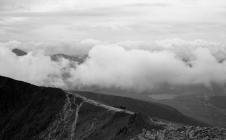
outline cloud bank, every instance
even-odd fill
[[[98,88],[111,89],[130,90],[139,93],[148,92],[166,85],[171,87],[178,86],[202,85],[207,87],[211,87],[213,83],[220,85],[225,86],[226,82],[226,60],[226,50],[224,45],[216,43],[199,40],[193,41],[188,41],[176,39],[171,40],[165,40],[153,42],[133,42],[129,41],[117,43],[104,43],[100,41],[96,41],[92,40],[80,41],[80,49],[78,42],[70,46],[70,53],[68,53],[67,47],[63,47],[60,49],[56,47],[49,47],[53,49],[57,49],[50,54],[48,45],[43,47],[42,51],[27,46],[20,43],[1,43],[0,52],[0,75],[6,76],[17,79],[40,85],[49,86],[53,86],[74,89],[80,88],[84,89],[92,87]],[[82,64],[62,57],[59,61],[53,61],[50,56],[53,53],[64,53],[75,56],[80,55],[78,50],[83,50],[82,53],[88,56]],[[24,49],[28,51],[27,55],[20,57],[12,53],[11,49],[16,47]],[[32,42],[28,45],[31,46]]]

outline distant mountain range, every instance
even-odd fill
[[[16,54],[18,56],[23,56],[27,54],[28,53],[20,49],[16,48],[14,48],[13,50],[12,48],[12,52]]]
[[[150,103],[127,98],[125,98],[114,96],[103,96],[100,94],[76,91],[70,92],[55,88],[41,87],[36,86],[23,82],[4,77],[0,77],[0,140],[76,140],[132,140],[155,139],[200,139],[213,138],[221,140],[226,138],[226,129],[221,128],[203,127],[198,126],[209,126],[206,124],[195,120],[182,114],[175,109],[171,107],[157,103]]]
[[[84,62],[87,57],[86,55],[82,56],[78,56],[68,55],[60,53],[56,54],[50,55],[51,60],[54,61],[61,61],[59,60],[63,58],[68,60],[71,61],[78,62],[79,64]],[[12,52],[18,56],[22,56],[27,55],[27,52],[21,49],[15,48],[11,50],[13,51]]]
[[[63,54],[53,54],[55,55],[51,55],[51,59],[54,61],[58,61],[62,58],[72,61],[80,63],[79,64],[84,62],[87,56],[79,56],[81,57],[69,55]]]

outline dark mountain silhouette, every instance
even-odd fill
[[[56,139],[60,140],[65,139],[90,139],[94,140],[121,139],[126,139],[137,134],[144,128],[151,128],[147,119],[140,115],[130,112],[123,111],[123,110],[103,105],[91,100],[78,96],[66,93],[60,89],[54,88],[39,87],[22,82],[3,77],[0,77],[0,120],[1,118],[0,127],[0,140],[13,140],[50,139]]]
[[[24,51],[20,49],[16,48],[15,48],[11,50],[13,51],[12,52],[16,54],[18,56],[22,56],[27,55],[27,52]]]
[[[86,55],[84,56],[76,56],[70,55],[59,53],[60,54],[56,54],[50,55],[51,60],[54,61],[61,61],[59,60],[63,58],[73,62],[78,62],[79,64],[84,62],[87,57]],[[27,52],[21,49],[15,48],[11,50],[13,51],[12,52],[18,56],[22,56],[27,55]]]
[[[58,61],[62,58],[66,59],[70,61],[74,61],[79,63],[79,64],[84,62],[87,56],[75,56],[63,54],[53,54],[55,55],[51,55],[51,60],[56,61]]]
[[[39,87],[23,82],[4,77],[0,77],[0,140],[83,140],[128,140],[133,139],[140,140],[144,137],[149,139],[160,137],[166,139],[179,138],[188,139],[193,137],[197,139],[214,138],[226,138],[226,130],[217,128],[218,129],[207,127],[191,127],[186,125],[182,127],[182,124],[172,123],[164,119],[163,115],[161,109],[169,113],[171,117],[175,117],[182,122],[200,125],[201,123],[182,115],[172,115],[171,111],[177,114],[181,114],[171,107],[170,107],[159,104],[151,104],[146,108],[154,111],[155,113],[150,116],[143,112],[143,110],[137,111],[142,113],[133,112],[124,105],[118,108],[107,105],[95,100],[85,97],[83,93],[75,91],[73,93],[64,91],[60,89],[47,87]],[[112,100],[116,102],[116,99],[125,101],[130,99],[121,99],[109,96]],[[139,105],[138,103],[134,102],[134,106]],[[156,108],[160,112],[158,115]],[[139,104],[141,105],[148,105],[146,104]]]

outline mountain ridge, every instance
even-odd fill
[[[160,140],[160,138],[167,139],[188,139],[192,138],[201,139],[205,139],[206,137],[219,139],[226,138],[226,130],[218,128],[204,127],[184,125],[183,126],[156,118],[153,118],[141,112],[132,112],[134,111],[118,107],[110,106],[99,101],[88,98],[77,93],[69,93],[57,88],[47,87],[40,87],[23,82],[0,76],[0,139],[3,140],[69,140],[139,140],[155,138]]]
[[[176,123],[180,123],[190,125],[195,125],[208,126],[208,124],[188,117],[179,112],[178,110],[170,106],[163,104],[155,102],[151,102],[138,100],[126,97],[122,97],[113,95],[109,95],[101,94],[85,91],[76,91],[77,93],[86,97],[92,99],[102,102],[102,103],[117,107],[125,107],[125,108],[135,112],[140,112],[145,113],[150,116],[152,117],[156,117],[159,119],[167,120]]]
[[[4,77],[0,77],[0,119],[2,120],[0,124],[0,140],[11,140],[15,139],[19,140],[34,139],[60,139],[58,140],[67,139],[92,139],[97,140],[104,139],[127,139],[141,132],[142,128],[150,128],[149,120],[138,114],[125,111],[124,110],[102,105],[98,106],[98,102],[85,99],[75,95],[65,93],[63,90],[55,88],[45,87],[40,87],[29,84]]]

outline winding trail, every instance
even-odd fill
[[[84,102],[82,102],[78,105],[77,106],[75,114],[75,118],[71,127],[71,132],[70,139],[73,140],[75,134],[76,126],[78,119],[79,115],[79,111]]]
[[[104,104],[94,100],[90,99],[87,98],[78,94],[69,92],[70,91],[66,91],[67,93],[75,96],[76,97],[83,99],[83,101],[93,105],[105,108],[105,109],[117,112],[124,112],[128,114],[132,114],[130,115],[136,114],[134,112],[127,110],[114,107],[107,105]]]

